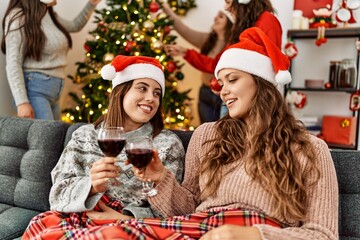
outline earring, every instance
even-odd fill
[[[55,1],[53,0],[41,0],[39,1],[45,4],[49,4]]]
[[[244,4],[244,5],[248,4],[251,0],[238,0],[239,5],[240,4]]]

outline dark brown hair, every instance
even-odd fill
[[[125,118],[126,114],[123,105],[123,101],[124,97],[128,92],[132,86],[134,81],[129,81],[116,86],[112,91],[109,96],[108,113],[99,117],[94,123],[95,128],[102,122],[106,123],[107,126],[112,127],[117,127],[124,126],[125,122]],[[152,134],[153,138],[157,136],[164,128],[163,114],[162,103],[162,98],[160,97],[159,107],[153,118],[149,121],[153,128],[153,132]]]
[[[201,54],[207,55],[215,46],[216,43],[218,39],[218,36],[216,32],[214,31],[212,31],[209,35],[209,36],[203,45],[201,49]],[[225,28],[224,37],[225,43],[228,43],[230,38],[233,25],[231,21],[227,18],[226,18],[227,20]]]
[[[247,4],[241,4],[234,0],[231,5],[230,10],[231,12],[235,12],[235,24],[233,25],[232,32],[229,43],[233,44],[238,42],[240,33],[246,29],[254,26],[259,17],[264,11],[268,11],[275,14],[275,11],[270,1],[271,0],[252,0]]]
[[[52,20],[59,30],[63,32],[67,39],[69,47],[72,48],[72,42],[71,37],[68,31],[60,24],[56,18],[55,14],[52,7],[48,7],[43,3],[38,0],[10,0],[10,2],[4,16],[2,24],[3,32],[3,36],[1,42],[1,49],[4,54],[6,54],[6,45],[5,41],[6,37],[10,30],[10,27],[13,22],[18,19],[20,20],[20,25],[16,30],[22,29],[24,31],[21,32],[23,40],[24,48],[24,58],[32,58],[38,61],[42,60],[41,59],[41,54],[44,48],[46,40],[46,37],[41,27],[41,22],[48,9]],[[6,30],[5,28],[5,23],[6,19],[14,10],[19,9],[19,11],[15,12],[12,17],[8,21],[8,25]]]
[[[320,173],[316,164],[315,151],[309,139],[306,129],[292,115],[281,94],[272,83],[253,75],[257,87],[257,91],[249,109],[247,123],[242,119],[235,119],[227,115],[216,123],[216,138],[208,140],[205,144],[212,144],[209,152],[203,159],[203,163],[199,173],[208,176],[207,184],[202,193],[202,199],[214,195],[225,174],[225,166],[229,164],[244,164],[245,169],[252,179],[260,183],[264,190],[269,192],[277,202],[276,212],[286,219],[304,220],[306,215],[307,189],[319,179]],[[305,166],[300,163],[299,157],[304,155],[307,159]],[[309,176],[315,172],[316,180],[309,183]]]

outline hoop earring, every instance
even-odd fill
[[[49,4],[55,1],[53,0],[41,0],[39,1],[45,4]]]
[[[238,0],[239,5],[240,4],[244,4],[244,5],[248,4],[251,0]]]

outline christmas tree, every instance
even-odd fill
[[[125,55],[138,55],[149,56],[157,58],[164,67],[164,71],[166,80],[166,88],[163,100],[165,124],[167,128],[178,129],[186,129],[190,128],[191,113],[190,100],[188,96],[189,90],[180,93],[177,89],[178,81],[183,80],[184,76],[181,70],[182,64],[166,55],[163,48],[164,44],[171,44],[175,42],[176,37],[170,34],[172,22],[165,13],[161,11],[161,3],[156,0],[107,0],[107,7],[100,10],[96,10],[95,20],[96,28],[89,33],[94,38],[85,42],[84,47],[87,53],[84,62],[78,62],[76,75],[72,78],[75,83],[83,84],[81,97],[74,93],[70,93],[71,98],[77,105],[74,109],[70,108],[64,110],[63,120],[69,122],[94,122],[98,117],[107,112],[107,106],[108,96],[111,91],[111,82],[103,80],[100,75],[100,71],[102,67],[112,61],[115,56],[120,54]],[[187,10],[195,6],[194,0],[169,0],[168,2],[175,12],[184,16]]]

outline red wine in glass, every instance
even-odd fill
[[[126,140],[124,139],[98,139],[98,143],[101,149],[105,156],[110,157],[114,157],[118,156],[124,147],[126,142]]]
[[[126,143],[125,132],[123,127],[103,127],[98,130],[97,140],[100,148],[103,153],[106,157],[117,157],[120,153],[124,147]],[[110,184],[113,185],[117,186],[121,185],[121,182],[117,179],[110,179]]]
[[[139,169],[143,170],[144,174],[147,166],[151,161],[153,157],[153,148],[154,150],[152,139],[149,137],[139,136],[133,139],[127,139],[125,149],[129,162],[134,166]],[[142,187],[142,193],[144,197],[149,196],[153,196],[157,194],[157,190],[150,185],[147,181],[142,182],[143,189]]]
[[[129,160],[131,164],[140,169],[142,169],[146,167],[150,162],[153,157],[153,150],[151,149],[147,149],[136,148],[132,149],[127,149],[126,152],[128,159]]]

